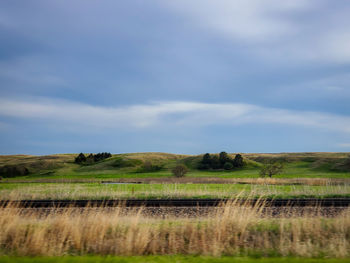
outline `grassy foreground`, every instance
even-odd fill
[[[118,263],[142,263],[146,262],[151,263],[177,263],[181,262],[198,263],[208,262],[213,263],[229,263],[233,262],[242,263],[309,263],[343,263],[350,262],[350,259],[333,259],[321,258],[315,259],[293,258],[262,258],[228,257],[214,257],[192,256],[183,256],[175,255],[173,256],[140,256],[118,257],[81,256],[47,257],[12,257],[0,256],[0,262],[5,263],[54,263]]]
[[[207,215],[199,217],[173,216],[163,218],[143,216],[140,209],[126,212],[121,207],[113,209],[94,208],[84,209],[54,209],[47,211],[19,209],[14,207],[1,208],[0,217],[0,251],[2,255],[35,256],[94,255],[140,255],[190,255],[217,256],[283,257],[288,256],[314,258],[312,257],[346,258],[350,257],[350,210],[345,210],[335,218],[326,218],[317,214],[317,207],[313,216],[306,214],[301,216],[291,211],[286,211],[290,217],[274,218],[264,214],[260,206],[253,207],[238,204],[233,201]]]

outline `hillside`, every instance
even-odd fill
[[[203,155],[184,155],[165,153],[128,153],[126,154],[114,154],[109,158],[95,163],[79,165],[73,162],[77,154],[60,154],[43,156],[21,155],[4,155],[0,156],[0,169],[7,167],[18,167],[22,169],[26,169],[28,173],[10,178],[4,178],[3,180],[55,179],[60,178],[74,179],[115,178],[128,178],[167,177],[171,176],[170,169],[179,163],[185,164],[190,170],[188,177],[195,177],[247,178],[258,177],[260,166],[267,162],[274,161],[284,162],[285,166],[283,174],[276,176],[289,178],[308,177],[350,178],[350,153],[256,153],[242,154],[245,164],[243,168],[228,171],[222,170],[197,170],[199,162],[203,159]],[[144,169],[146,163],[151,166],[151,169]],[[234,158],[235,154],[230,152],[229,157]]]

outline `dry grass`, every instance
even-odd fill
[[[338,217],[331,219],[327,218],[306,216],[298,218],[287,218],[277,219],[261,217],[261,206],[252,207],[245,205],[238,205],[233,201],[228,203],[209,216],[194,219],[186,218],[177,218],[159,219],[143,217],[140,210],[123,216],[120,207],[114,210],[92,209],[67,209],[63,212],[55,209],[48,213],[30,212],[13,207],[1,208],[0,221],[0,250],[3,254],[59,256],[69,254],[132,255],[167,254],[234,255],[248,255],[253,252],[259,251],[265,255],[271,254],[284,256],[291,255],[295,256],[312,257],[326,255],[330,257],[350,257],[350,214],[348,209]]]
[[[9,180],[3,179],[3,183],[99,183],[108,181],[109,182],[132,183],[157,184],[176,184],[185,184],[189,183],[196,184],[247,184],[270,185],[305,185],[314,186],[321,185],[319,186],[334,185],[350,185],[350,179],[346,178],[272,178],[231,178],[209,177],[184,177],[180,178],[170,177],[139,178],[135,177],[136,178],[109,178],[105,179],[95,178],[83,178],[79,179],[61,178],[62,179],[38,178],[28,180],[18,179],[20,180],[13,179]]]

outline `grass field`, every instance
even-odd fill
[[[282,258],[258,258],[236,257],[223,257],[187,256],[173,255],[175,256],[126,256],[122,257],[110,256],[106,257],[90,256],[75,256],[53,257],[10,257],[0,256],[0,262],[5,263],[77,263],[147,263],[178,263],[182,262],[195,263],[261,263],[345,263],[350,262],[350,259],[339,259],[319,258],[315,259],[293,258],[288,257]]]
[[[145,178],[164,178],[171,177],[170,169],[179,163],[184,163],[191,169],[186,176],[196,178],[215,177],[224,178],[255,178],[259,177],[259,170],[262,163],[273,160],[283,161],[285,164],[285,169],[283,173],[274,177],[279,178],[350,178],[350,172],[349,153],[299,153],[277,154],[243,154],[246,165],[241,169],[226,171],[201,171],[196,168],[202,156],[196,156],[180,155],[160,153],[136,153],[132,154],[119,154],[100,162],[89,165],[79,165],[74,163],[75,154],[67,154],[44,156],[0,156],[0,167],[6,165],[21,165],[27,167],[31,173],[27,176],[3,179],[6,181],[26,181],[72,179],[80,180],[85,179],[95,180],[110,179]],[[163,167],[159,172],[138,172],[140,167],[146,160]]]
[[[67,154],[44,156],[0,156],[0,165],[25,166],[31,171],[29,175],[3,179],[0,184],[0,199],[106,199],[129,198],[233,198],[237,196],[294,197],[342,197],[350,195],[349,187],[350,183],[350,162],[348,167],[349,155],[345,153],[299,153],[277,154],[244,154],[245,167],[239,169],[227,171],[223,170],[200,170],[196,169],[201,156],[180,155],[160,153],[136,153],[132,154],[119,154],[105,160],[87,165],[79,165],[74,163],[75,154]],[[285,171],[271,179],[259,179],[259,170],[263,163],[273,160],[284,161]],[[171,173],[171,168],[180,163],[184,164],[190,169],[185,178],[174,178]],[[140,168],[146,161],[162,167],[161,171],[153,172],[140,172]],[[144,184],[116,185],[99,184],[103,181],[123,182],[127,183],[140,182]]]
[[[222,198],[249,197],[269,197],[278,198],[311,197],[350,197],[350,185],[281,185],[259,184],[116,184],[108,185],[96,183],[74,183],[70,184],[64,183],[2,183],[0,186],[0,199],[4,200],[37,199],[147,199],[188,198]]]
[[[323,217],[315,209],[315,213],[291,214],[277,218],[267,215],[262,216],[260,207],[241,206],[230,203],[223,208],[194,218],[181,215],[166,217],[148,217],[139,210],[121,213],[122,208],[112,209],[55,209],[47,211],[18,209],[14,207],[0,208],[0,262],[221,262],[350,262],[350,213],[349,209],[332,218]],[[159,153],[116,154],[105,160],[87,165],[74,164],[74,154],[66,154],[46,156],[0,156],[0,167],[7,165],[27,167],[29,175],[2,179],[0,185],[0,199],[129,199],[152,198],[224,198],[249,197],[296,198],[311,197],[350,197],[350,159],[348,153],[297,153],[275,154],[243,154],[245,167],[234,170],[198,170],[197,166],[202,157]],[[258,178],[261,165],[272,160],[282,161],[286,167],[283,173],[272,178]],[[176,164],[185,164],[190,172],[183,178],[172,177],[171,170]],[[141,169],[145,161],[161,167],[158,172],[146,172]],[[103,181],[125,183],[121,184],[102,184]]]

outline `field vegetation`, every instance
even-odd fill
[[[195,156],[158,153],[111,154],[107,153],[79,155],[67,154],[44,156],[0,156],[0,167],[20,167],[27,170],[29,174],[16,176],[11,173],[9,177],[4,176],[0,184],[0,199],[63,199],[167,198],[234,198],[238,196],[273,197],[287,198],[292,197],[345,197],[350,195],[349,187],[350,183],[349,157],[348,153],[300,153],[278,154],[229,154],[222,152],[218,154],[208,154]],[[283,164],[284,168],[270,178],[260,178],[262,171],[271,164]],[[183,172],[177,179],[172,173],[180,166],[182,171],[186,171],[186,177]],[[130,184],[111,185],[101,184],[105,182],[124,183]],[[218,165],[215,170],[212,166],[213,161]]]
[[[5,263],[47,263],[130,263],[178,263],[182,262],[191,263],[260,263],[343,263],[350,262],[350,260],[345,258],[312,258],[278,257],[272,258],[254,257],[256,258],[248,257],[233,257],[225,256],[221,257],[181,255],[168,255],[156,256],[150,255],[152,256],[74,256],[52,257],[12,257],[4,256],[0,257],[0,262]]]
[[[284,217],[276,219],[267,215],[262,216],[262,202],[254,207],[243,204],[240,205],[234,200],[227,203],[207,216],[190,218],[182,217],[172,217],[158,218],[143,216],[140,209],[125,214],[121,213],[123,208],[107,209],[100,208],[52,210],[43,212],[35,209],[30,211],[10,206],[1,209],[0,220],[0,250],[2,255],[36,256],[89,255],[93,254],[104,255],[181,255],[228,256],[266,256],[279,257],[283,256],[304,257],[319,257],[344,258],[350,256],[350,210],[345,210],[335,218],[326,218],[319,216],[301,216]]]
[[[277,154],[240,154],[243,158],[243,163],[242,167],[234,167],[230,170],[220,169],[210,169],[200,170],[203,155],[194,156],[159,153],[134,153],[132,154],[116,154],[111,157],[87,164],[78,164],[74,162],[77,154],[64,154],[44,156],[26,156],[22,155],[8,156],[0,156],[0,173],[4,181],[32,181],[64,179],[70,179],[74,180],[85,179],[95,180],[108,179],[141,178],[164,178],[172,176],[171,170],[177,165],[184,164],[189,170],[186,176],[191,177],[240,178],[258,178],[261,168],[265,164],[269,162],[276,162],[283,163],[284,169],[281,174],[272,176],[275,178],[350,178],[350,160],[349,153],[299,153]],[[4,167],[8,170],[12,167],[19,167],[19,170],[28,171],[28,173],[7,176]],[[234,161],[237,154],[228,154],[228,159]],[[211,156],[216,156],[220,161],[220,154],[215,155],[211,154]]]
[[[64,154],[44,156],[0,156],[0,200],[69,199],[127,199],[194,198],[227,198],[232,200],[221,207],[197,216],[175,215],[149,216],[140,209],[126,209],[121,206],[114,208],[73,208],[31,209],[19,208],[11,204],[0,208],[0,262],[38,262],[48,260],[52,262],[204,262],[232,262],[233,256],[237,262],[272,262],[259,257],[270,257],[277,262],[333,262],[330,258],[334,258],[340,262],[346,262],[350,256],[350,209],[345,209],[334,217],[326,217],[315,207],[309,214],[290,209],[287,216],[288,208],[277,218],[263,211],[263,198],[350,197],[350,158],[348,153],[221,154],[210,154],[208,163],[202,161],[205,155],[181,155],[156,153],[113,154],[104,153],[97,155],[81,154],[76,163],[77,154]],[[273,173],[261,179],[261,171],[270,164],[281,164],[280,174]],[[234,201],[241,198],[260,198],[261,202],[254,207]],[[181,166],[187,173],[177,177],[171,173]]]
[[[207,184],[203,183],[189,184],[168,183],[144,184],[109,184],[87,183],[3,183],[0,186],[0,199],[5,200],[56,199],[148,199],[211,198],[222,198],[249,197],[260,198],[258,197],[273,198],[296,198],[315,197],[319,198],[334,197],[350,197],[350,184],[318,185],[288,184],[251,184],[247,183],[225,184],[217,184],[213,183]]]

